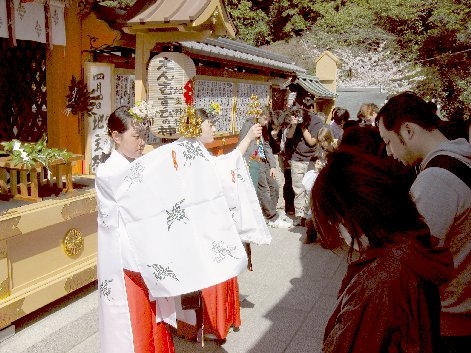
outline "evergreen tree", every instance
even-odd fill
[[[443,106],[442,110],[448,118],[465,118],[471,116],[471,4],[471,0],[275,0],[268,1],[251,0],[226,0],[229,11],[239,32],[238,38],[252,45],[269,45],[273,50],[292,58],[298,65],[306,67],[314,74],[313,56],[328,48],[345,61],[340,69],[340,79],[346,84],[348,76],[354,75],[359,66],[354,67],[355,57],[365,65],[370,65],[371,75],[365,75],[364,85],[372,84],[372,76],[379,80],[394,82],[382,82],[381,86],[395,90],[404,87],[414,89],[426,99],[435,99]],[[372,74],[388,67],[392,70],[383,76]],[[379,55],[382,60],[372,60]],[[381,61],[389,63],[381,67]],[[369,70],[361,68],[363,74]],[[394,84],[402,81],[404,85]],[[362,76],[358,70],[357,76]]]

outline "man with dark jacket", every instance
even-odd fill
[[[292,184],[295,195],[294,201],[295,213],[295,220],[294,225],[298,225],[305,226],[306,217],[310,203],[310,196],[306,191],[302,183],[302,180],[307,171],[314,169],[314,163],[317,158],[317,136],[319,131],[324,124],[324,120],[321,117],[320,113],[313,112],[305,109],[300,109],[301,115],[297,116],[293,114],[291,117],[290,125],[287,132],[287,140],[286,144],[291,146],[292,152],[290,160],[292,181]]]

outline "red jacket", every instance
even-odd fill
[[[340,290],[337,305],[325,329],[323,351],[339,353],[384,353],[395,352],[422,353],[437,352],[440,332],[439,316],[440,312],[440,300],[438,286],[451,278],[453,267],[452,257],[449,251],[444,249],[433,249],[424,245],[420,241],[428,242],[429,236],[406,235],[396,239],[394,244],[388,244],[381,248],[372,248],[365,251],[360,259],[350,264]]]

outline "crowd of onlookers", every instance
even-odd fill
[[[328,153],[336,149],[346,128],[354,126],[374,126],[374,119],[378,111],[378,106],[373,103],[362,104],[356,117],[352,117],[347,109],[337,107],[333,109],[331,118],[327,119],[326,114],[315,110],[313,100],[305,99],[294,103],[284,111],[273,111],[267,108],[263,108],[257,122],[263,126],[263,134],[260,140],[254,141],[244,156],[251,172],[252,179],[257,190],[257,194],[268,225],[272,227],[289,228],[296,226],[307,226],[307,234],[306,243],[312,242],[316,238],[310,210],[310,191],[315,177],[325,164]],[[251,117],[243,124],[238,139],[243,139],[249,128],[256,123]],[[278,212],[281,208],[285,212]]]
[[[424,100],[412,92],[404,92],[389,99],[381,108],[373,103],[362,104],[354,118],[347,109],[339,107],[333,109],[330,119],[310,106],[297,103],[282,113],[265,111],[262,117],[264,158],[256,160],[253,153],[245,155],[249,165],[258,164],[259,180],[253,179],[268,226],[287,228],[298,226],[306,227],[305,243],[319,242],[324,248],[348,247],[350,263],[339,293],[339,302],[326,327],[323,351],[328,352],[471,352],[471,163],[470,122],[463,120],[449,121],[438,116],[436,104]],[[283,208],[288,217],[276,211]]]
[[[329,118],[317,111],[313,100],[300,100],[281,113],[262,108],[256,122],[252,117],[242,125],[237,149],[223,156],[212,156],[205,146],[214,141],[214,117],[203,109],[189,110],[181,123],[183,137],[144,156],[145,124],[130,113],[129,107],[120,107],[108,118],[108,128],[114,147],[109,159],[100,166],[96,178],[98,209],[98,274],[100,293],[100,341],[104,352],[150,352],[171,353],[175,351],[170,326],[187,333],[182,336],[201,341],[215,339],[223,343],[231,326],[237,331],[241,323],[237,275],[245,265],[245,256],[232,256],[232,251],[247,251],[248,269],[252,270],[250,243],[268,244],[272,238],[266,226],[279,228],[306,227],[305,244],[317,242],[325,249],[347,248],[349,264],[339,290],[337,304],[325,328],[323,352],[341,352],[471,353],[471,151],[469,122],[449,122],[437,116],[437,107],[412,92],[405,92],[390,98],[381,108],[373,103],[362,104],[355,118],[344,108],[336,107]],[[154,182],[157,174],[166,180],[161,183]],[[212,215],[211,222],[202,222],[208,214]],[[214,256],[215,251],[226,260],[222,261]]]

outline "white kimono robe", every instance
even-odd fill
[[[124,233],[124,225],[119,214],[119,207],[117,203],[117,191],[110,182],[113,174],[128,169],[130,162],[117,152],[113,151],[107,161],[99,166],[97,171],[95,185],[98,208],[98,271],[99,299],[100,352],[119,352],[125,353],[134,352],[132,331],[123,271],[122,251],[130,251],[130,249],[122,249],[123,242],[122,237]]]
[[[98,275],[99,279],[102,352],[132,352],[132,336],[122,269],[120,237],[128,239],[129,249],[147,286],[152,297],[157,298],[157,306],[161,315],[158,319],[175,325],[175,307],[170,297],[208,287],[225,281],[240,274],[247,266],[247,257],[241,241],[259,244],[269,244],[271,240],[257,197],[242,156],[237,148],[231,153],[218,157],[211,156],[204,146],[194,139],[181,139],[173,143],[162,146],[129,164],[124,158],[116,153],[97,172],[97,198],[99,202],[99,258]],[[107,201],[102,203],[100,195]]]

